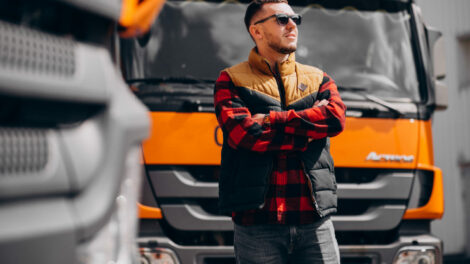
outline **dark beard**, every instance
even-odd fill
[[[274,50],[282,54],[288,54],[292,53],[296,51],[296,47],[290,48],[284,47],[280,47],[279,45],[272,43],[267,44]]]
[[[281,48],[277,51],[283,54],[288,54],[292,53],[296,51],[296,47],[292,48]]]

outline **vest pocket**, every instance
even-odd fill
[[[336,191],[336,182],[334,174],[331,172],[329,168],[325,168],[321,169],[316,169],[310,170],[308,171],[309,177],[312,182],[314,192],[316,192],[326,190]]]

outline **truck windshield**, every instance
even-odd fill
[[[299,27],[299,40],[296,55],[297,61],[320,68],[333,77],[339,86],[352,89],[344,89],[345,98],[356,88],[388,101],[420,101],[416,68],[411,44],[410,17],[406,10],[396,10],[389,12],[384,10],[372,11],[362,11],[352,7],[337,9],[328,9],[318,5],[294,7],[294,11],[303,15],[302,23]],[[247,33],[243,20],[246,4],[227,2],[219,3],[198,1],[172,2],[167,2],[157,21],[152,28],[150,34],[139,39],[121,40],[123,68],[127,80],[184,79],[216,80],[221,70],[245,60],[254,44]]]

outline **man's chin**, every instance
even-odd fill
[[[282,54],[289,54],[296,51],[297,46],[296,44],[286,45],[282,45],[270,43],[268,45],[274,50]]]
[[[281,48],[281,52],[284,54],[289,54],[295,52],[297,48],[297,44],[296,42],[292,42],[286,45],[283,45]]]
[[[294,47],[283,47],[279,49],[279,52],[283,54],[288,54],[292,53],[296,51],[296,46],[292,46]]]

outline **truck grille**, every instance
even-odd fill
[[[48,161],[49,153],[49,148],[45,130],[39,129],[15,128],[10,128],[0,127],[0,175],[8,175],[17,173],[36,172],[44,169]]]
[[[49,74],[67,77],[73,76],[75,69],[75,65],[74,42],[67,39],[41,33],[37,31],[3,22],[0,22],[0,30],[2,37],[0,43],[0,67],[22,71],[29,74],[34,73]]]
[[[339,240],[341,240],[341,233],[361,232],[375,234],[373,238],[380,234],[394,232],[399,225],[406,208],[412,185],[414,174],[413,170],[394,170],[337,168],[336,173],[338,188],[337,192],[339,201],[338,212],[332,217]],[[233,225],[230,217],[218,214],[217,209],[218,187],[217,183],[219,166],[150,166],[149,171],[149,176],[163,212],[165,224],[173,233],[200,234],[211,232],[229,233],[233,231]],[[386,243],[391,241],[376,241],[376,243]],[[363,241],[368,244],[371,241]]]

